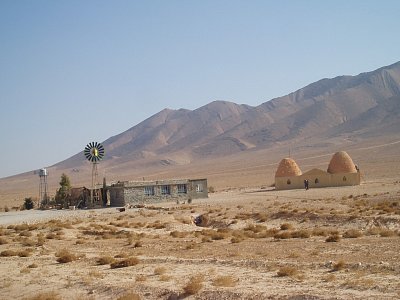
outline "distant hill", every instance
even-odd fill
[[[325,145],[348,139],[360,142],[364,139],[392,135],[400,137],[400,61],[395,64],[355,76],[341,76],[331,79],[322,79],[288,95],[273,99],[255,107],[224,101],[215,101],[194,110],[181,109],[177,110],[165,109],[118,135],[111,137],[103,142],[106,152],[106,159],[100,164],[117,179],[119,174],[129,179],[130,175],[148,174],[151,168],[153,175],[164,167],[187,166],[200,161],[204,164],[211,162],[215,163],[220,158],[234,157],[246,153],[259,153],[256,151],[272,149],[284,145]],[[53,174],[76,172],[91,169],[81,152],[51,167]]]

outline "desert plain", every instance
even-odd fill
[[[0,281],[2,299],[258,299],[395,299],[400,297],[400,234],[399,230],[400,206],[400,182],[391,180],[363,182],[361,186],[302,190],[278,191],[268,187],[257,189],[230,189],[210,194],[208,199],[197,200],[189,204],[166,203],[132,208],[122,212],[114,208],[59,212],[24,221],[19,212],[8,212],[16,216],[5,219],[1,216],[0,257],[1,264]],[[197,217],[202,221],[197,226],[192,220]]]

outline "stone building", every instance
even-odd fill
[[[204,198],[208,197],[207,179],[182,179],[180,180],[141,181],[137,182],[131,181],[117,182],[108,187],[111,206],[123,206],[129,204],[144,204],[175,201],[180,202],[189,202],[193,199]]]
[[[308,180],[309,188],[360,185],[360,174],[359,170],[353,162],[350,156],[344,151],[340,151],[333,155],[330,161],[327,171],[324,171],[316,168],[303,173],[295,161],[290,158],[285,158],[281,160],[275,175],[275,189],[280,190],[295,189],[304,188],[304,180]]]

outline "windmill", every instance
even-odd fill
[[[90,194],[90,197],[91,205],[93,205],[93,196],[95,185],[97,181],[98,172],[97,167],[99,161],[103,158],[105,153],[104,148],[102,144],[97,142],[92,142],[88,144],[87,144],[84,150],[84,154],[88,161],[92,162],[92,186]],[[96,200],[98,200],[99,196],[97,192],[96,193]]]

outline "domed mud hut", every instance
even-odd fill
[[[304,181],[308,180],[309,189],[310,188],[345,186],[360,185],[360,172],[349,155],[344,151],[340,151],[333,155],[328,166],[327,172],[316,168],[303,173],[301,171],[296,162],[290,158],[285,158],[280,161],[275,176],[275,188],[278,190],[297,189],[304,188]]]

